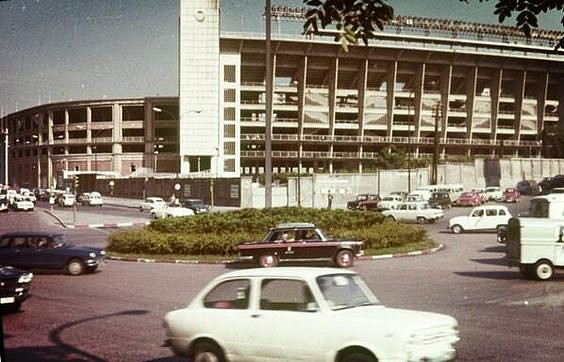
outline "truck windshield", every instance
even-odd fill
[[[528,217],[537,218],[548,218],[549,216],[549,203],[547,200],[541,199],[532,199],[530,203],[530,205]]]

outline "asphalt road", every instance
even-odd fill
[[[495,234],[468,234],[454,235],[446,231],[447,220],[451,215],[468,213],[470,209],[455,208],[448,211],[446,218],[435,224],[425,226],[432,237],[444,243],[446,248],[436,253],[423,256],[356,262],[354,269],[363,275],[383,304],[393,306],[451,314],[459,320],[461,341],[456,346],[461,361],[561,361],[564,353],[564,339],[562,335],[564,320],[564,273],[559,272],[553,280],[544,282],[521,279],[517,269],[508,269],[502,259],[504,250],[496,241]],[[167,348],[158,347],[163,337],[162,318],[167,311],[187,304],[199,289],[213,277],[230,269],[222,265],[183,265],[108,261],[102,270],[94,274],[75,277],[54,273],[36,275],[32,287],[33,296],[23,305],[23,312],[3,316],[7,361],[178,361]],[[103,245],[110,230],[63,230],[46,214],[37,209],[34,213],[12,213],[0,215],[0,232],[18,229],[61,230],[76,244]],[[103,213],[111,214],[112,209],[104,207]],[[510,207],[524,208],[526,203]]]

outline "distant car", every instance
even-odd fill
[[[76,199],[75,195],[70,193],[60,193],[62,194],[58,194],[56,204],[61,207],[71,207],[75,205]]]
[[[485,192],[485,189],[479,188],[474,188],[469,192],[472,192],[476,194],[480,197],[481,201],[482,204],[487,202],[488,200],[488,198]]]
[[[394,191],[389,194],[391,195],[396,195],[400,196],[403,200],[404,202],[405,200],[405,199],[408,194],[408,192],[402,191]]]
[[[429,199],[429,203],[431,207],[445,209],[449,209],[451,206],[451,201],[449,192],[443,191],[436,191],[431,194],[431,198]]]
[[[477,206],[482,204],[482,200],[480,196],[477,194],[473,192],[463,192],[456,201],[456,205],[461,206]]]
[[[0,307],[5,310],[11,311],[12,312],[19,311],[23,302],[30,296],[29,290],[33,277],[33,273],[17,269],[10,266],[0,266]]]
[[[151,210],[150,213],[155,219],[159,219],[173,217],[178,217],[191,216],[195,214],[193,210],[188,208],[177,205],[166,205],[162,207],[156,207]]]
[[[164,199],[160,197],[147,197],[140,205],[139,207],[140,211],[150,211],[156,208],[161,208],[167,205]]]
[[[203,200],[199,199],[187,199],[183,200],[182,205],[185,207],[193,210],[195,214],[209,213],[209,207],[205,204]]]
[[[97,268],[103,264],[105,257],[105,252],[102,248],[82,246],[76,246],[65,242],[65,236],[62,234],[46,232],[13,232],[0,235],[0,265],[12,265],[17,268],[28,269],[48,269],[63,270],[72,275],[76,275],[88,272],[94,272]]]
[[[383,306],[360,276],[352,271],[332,268],[289,268],[281,268],[237,270],[217,277],[208,283],[186,307],[169,312],[164,317],[165,340],[163,345],[170,347],[175,354],[193,361],[308,361],[363,362],[386,361],[450,361],[456,358],[455,344],[459,340],[457,322],[453,317],[442,314],[390,308]]]
[[[512,216],[507,207],[500,205],[484,205],[482,206],[476,207],[466,216],[460,216],[454,217],[449,220],[448,227],[453,233],[458,234],[464,231],[497,231],[502,227],[508,224],[509,220]]]
[[[377,206],[379,210],[395,209],[398,206],[403,202],[403,197],[399,195],[390,195],[384,197],[378,202]]]
[[[351,210],[360,210],[377,209],[377,205],[380,199],[377,194],[360,194],[356,196],[355,200],[347,202],[347,208]]]
[[[421,201],[415,202],[405,202],[401,204],[394,210],[386,210],[381,213],[390,220],[408,222],[416,222],[420,224],[433,223],[444,216],[444,212],[440,209],[432,208],[427,202]]]
[[[514,188],[506,188],[503,194],[503,201],[505,202],[512,203],[516,203],[520,201],[521,197],[521,196],[518,190]]]
[[[29,196],[23,196],[19,195],[17,196],[16,196],[12,204],[13,209],[17,211],[33,211],[34,209],[34,204],[33,202]]]
[[[9,202],[7,198],[5,197],[1,198],[0,199],[0,212],[8,212],[9,210]]]
[[[489,202],[490,201],[501,201],[503,198],[503,192],[500,187],[494,186],[489,186],[491,187],[486,187],[484,191]]]
[[[564,194],[564,187],[557,187],[553,188],[550,192],[550,194]]]
[[[97,206],[102,207],[103,205],[103,200],[101,194],[98,192],[92,192],[88,193],[83,193],[82,196],[81,201],[82,205],[87,206]]]
[[[331,261],[339,267],[349,267],[353,265],[354,259],[362,254],[362,241],[328,239],[322,231],[313,224],[305,223],[289,223],[279,225],[271,229],[262,241],[241,244],[237,247],[239,259],[243,261],[250,261],[265,267],[272,267],[277,266],[279,262],[290,261],[301,261],[322,260]]]
[[[535,195],[539,193],[539,185],[533,180],[524,180],[518,182],[516,188],[519,193],[523,195]]]

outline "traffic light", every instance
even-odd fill
[[[78,176],[74,176],[74,186],[75,190],[78,190],[80,186],[80,180]]]

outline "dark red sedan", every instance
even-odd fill
[[[480,195],[474,192],[463,192],[456,201],[457,206],[473,206],[471,207],[477,206],[482,204],[482,199]]]
[[[240,244],[237,248],[240,261],[250,261],[258,264],[263,267],[276,267],[279,262],[290,261],[294,262],[301,261],[330,261],[340,267],[351,267],[354,262],[354,258],[362,255],[362,241],[336,240],[327,238],[314,224],[304,223],[288,223],[272,228],[263,240],[257,242]]]
[[[503,194],[503,201],[506,202],[515,202],[515,203],[520,201],[521,195],[519,191],[517,189],[513,188],[506,188]]]

